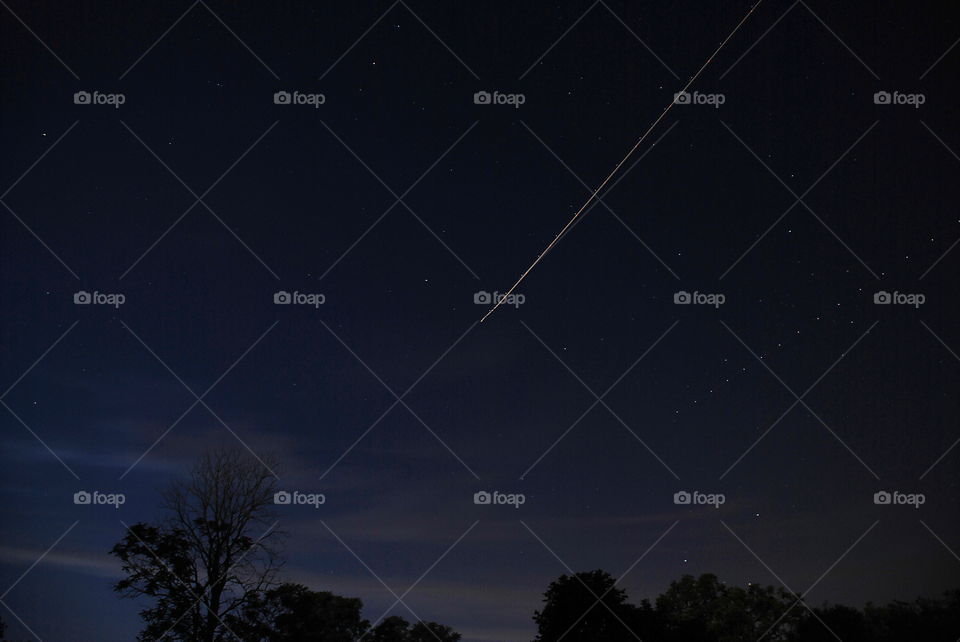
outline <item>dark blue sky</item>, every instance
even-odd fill
[[[960,151],[957,106],[960,25],[934,3],[897,7],[766,0],[691,88],[724,103],[676,105],[590,210],[521,285],[522,306],[503,306],[482,325],[476,292],[505,292],[749,9],[745,2],[431,3],[78,3],[68,7],[6,0],[0,12],[3,71],[0,255],[3,473],[0,590],[13,637],[129,640],[139,628],[136,605],[112,594],[119,566],[105,553],[130,524],[158,516],[158,490],[183,474],[203,449],[225,444],[276,457],[281,487],[327,496],[323,507],[279,507],[289,539],[286,579],[364,599],[366,618],[378,617],[399,595],[418,616],[451,625],[470,641],[531,639],[533,614],[549,581],[569,570],[606,569],[622,581],[632,599],[655,596],[681,574],[713,572],[729,583],[784,584],[810,598],[855,604],[937,594],[960,579],[958,497],[960,342],[956,293]],[[478,490],[525,494],[522,507],[474,505]],[[74,505],[80,490],[125,494],[123,507]],[[881,490],[925,494],[922,508],[874,504]],[[674,492],[723,493],[722,507],[676,505]],[[121,307],[74,304],[77,291],[124,294]],[[724,294],[722,306],[674,304],[677,291]],[[280,291],[324,294],[323,306],[273,304]],[[274,104],[277,91],[324,95],[321,106]],[[478,91],[524,95],[522,106],[474,104]],[[922,306],[873,303],[878,291],[925,295]],[[124,95],[122,106],[74,104],[78,92]],[[923,95],[923,105],[875,103],[882,90],[893,98]]]

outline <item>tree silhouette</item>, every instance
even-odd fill
[[[158,525],[139,523],[129,528],[124,538],[109,551],[121,560],[125,578],[116,583],[115,590],[125,597],[150,599],[152,604],[140,613],[147,625],[137,638],[143,641],[165,639],[195,642],[217,642],[234,638],[231,623],[239,626],[241,613],[250,605],[261,600],[261,593],[273,586],[279,565],[277,539],[271,510],[275,488],[273,475],[260,463],[235,450],[218,450],[205,455],[193,469],[188,480],[174,483],[163,495],[164,520]]]
[[[361,617],[362,603],[360,599],[342,597],[329,592],[311,590],[303,585],[286,583],[271,589],[247,603],[240,622],[231,630],[245,642],[352,642],[360,638],[369,628],[369,622]]]
[[[663,639],[696,642],[730,642],[763,638],[772,642],[786,639],[787,632],[792,630],[800,613],[799,609],[790,607],[797,598],[785,590],[751,584],[746,589],[721,583],[715,575],[705,574],[696,579],[688,574],[671,583],[668,589],[656,599],[656,612],[663,628]]]
[[[365,638],[370,642],[392,642],[405,640],[409,632],[409,624],[404,618],[397,616],[390,616],[381,621]]]
[[[813,609],[817,616],[807,613],[801,618],[791,642],[818,642],[840,638],[845,642],[898,642],[902,640],[923,640],[927,642],[955,642],[960,632],[960,589],[944,593],[943,599],[920,598],[912,602],[895,601],[883,606],[868,604],[862,611],[842,605],[825,605]]]
[[[365,642],[457,642],[461,639],[461,635],[455,632],[449,627],[432,622],[418,622],[412,626],[403,618],[399,616],[391,616],[384,619],[363,638]]]
[[[276,480],[264,464],[237,450],[219,450],[204,454],[185,481],[173,483],[163,494],[163,518],[158,524],[136,523],[109,552],[120,559],[124,576],[113,588],[124,598],[145,598],[149,604],[140,614],[147,626],[137,635],[141,642],[164,640],[187,642],[352,642],[458,642],[461,636],[449,627],[432,622],[409,623],[401,617],[389,617],[374,628],[361,615],[363,605],[359,598],[349,598],[278,580],[280,535],[272,512]]]
[[[918,599],[913,602],[894,602],[885,606],[867,605],[863,610],[841,605],[826,605],[811,609],[797,604],[797,596],[781,588],[750,583],[746,588],[724,584],[715,575],[683,576],[657,597],[653,606],[645,599],[637,607],[626,602],[626,595],[607,572],[597,570],[572,576],[564,575],[550,584],[545,596],[545,607],[533,614],[539,630],[534,642],[583,642],[633,640],[640,642],[830,642],[902,642],[908,640],[923,640],[927,642],[955,642],[960,631],[960,590],[948,592],[943,599]],[[602,605],[597,603],[597,597],[603,597]]]
[[[535,613],[534,620],[538,627],[536,642],[556,642],[561,639],[571,642],[617,642],[637,639],[639,633],[634,633],[634,628],[646,629],[642,610],[626,602],[626,592],[616,587],[616,581],[605,571],[596,570],[588,572],[580,572],[572,576],[564,575],[550,584],[544,595],[544,607]]]

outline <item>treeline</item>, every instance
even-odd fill
[[[625,590],[616,587],[614,578],[603,570],[561,576],[551,584],[544,595],[544,606],[533,615],[539,630],[535,642],[726,642],[900,642],[916,640],[927,642],[955,642],[960,635],[960,590],[949,591],[940,599],[920,599],[910,602],[894,602],[881,606],[869,604],[862,609],[841,605],[807,606],[799,597],[781,588],[752,584],[745,587],[725,585],[715,575],[683,576],[652,602],[645,599],[638,604],[629,603]]]
[[[138,601],[143,625],[137,639],[143,642],[424,642],[457,642],[462,637],[448,626],[426,621],[409,622],[396,616],[370,621],[362,617],[362,601],[282,581],[284,533],[278,530],[275,509],[276,478],[260,463],[240,452],[223,450],[206,453],[186,478],[174,483],[163,493],[160,517],[155,523],[138,523],[128,528],[110,552],[121,562],[123,577],[113,586],[119,595]],[[960,635],[960,591],[949,592],[941,599],[921,599],[859,609],[840,605],[810,606],[786,589],[752,584],[745,587],[726,585],[713,575],[683,576],[652,601],[633,603],[607,572],[599,570],[562,576],[548,585],[541,608],[532,615],[538,631],[534,642],[895,642],[907,640],[955,642]]]

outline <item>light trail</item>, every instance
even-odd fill
[[[676,102],[675,97],[664,109],[642,135],[636,143],[590,196],[556,236],[536,258],[505,294],[500,296],[491,309],[481,318],[480,323],[484,321],[500,307],[501,303],[507,299],[541,260],[549,252],[592,202],[625,162],[629,159],[667,114]],[[681,90],[677,94],[686,92],[727,43],[747,20],[763,0],[759,0],[746,14]]]

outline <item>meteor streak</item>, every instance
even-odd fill
[[[660,114],[646,130],[635,144],[596,189],[550,243],[546,247],[503,296],[499,298],[480,320],[481,323],[500,307],[501,303],[513,292],[541,260],[549,252],[592,202],[620,168],[633,154],[667,114],[676,102],[674,98],[663,110]],[[686,92],[727,43],[763,1],[759,0],[746,14],[694,75],[678,93]]]

